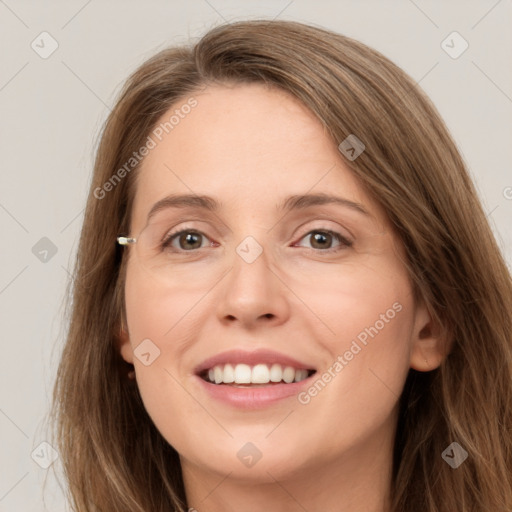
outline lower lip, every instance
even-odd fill
[[[301,390],[309,385],[314,374],[300,382],[275,384],[262,387],[236,387],[228,385],[216,384],[211,383],[198,376],[199,384],[211,397],[235,407],[242,409],[261,409],[287,398],[296,397]]]

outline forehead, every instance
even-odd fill
[[[208,195],[220,198],[222,203],[238,212],[245,209],[260,213],[275,208],[286,196],[310,193],[336,193],[353,201],[366,204],[377,217],[382,214],[372,202],[345,163],[334,142],[327,134],[320,120],[300,102],[286,92],[260,84],[239,84],[227,86],[211,86],[179,101],[166,112],[157,124],[161,126],[192,97],[197,104],[186,114],[182,112],[178,122],[161,135],[155,146],[145,158],[140,168],[132,218],[139,226],[155,202],[172,193]]]

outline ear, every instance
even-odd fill
[[[443,334],[443,329],[434,320],[428,308],[422,300],[416,307],[410,359],[410,367],[418,371],[425,372],[433,370],[439,367],[451,349],[452,340],[447,333]]]
[[[121,327],[120,331],[118,335],[118,348],[121,355],[124,360],[129,363],[133,364],[133,351],[127,330],[125,327]]]

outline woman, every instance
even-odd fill
[[[359,510],[385,512],[511,511],[512,507],[512,282],[459,152],[434,106],[405,73],[379,53],[354,40],[326,30],[294,22],[254,20],[214,28],[193,47],[168,48],[144,63],[128,80],[106,124],[98,153],[77,257],[70,327],[53,396],[57,440],[76,511],[263,510]]]

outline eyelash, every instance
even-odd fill
[[[321,253],[332,253],[337,252],[350,247],[354,244],[340,233],[327,229],[319,228],[310,231],[303,236],[299,241],[311,234],[316,233],[320,233],[332,235],[341,245],[338,247],[326,249],[319,249],[311,248],[311,250]],[[198,230],[185,228],[178,231],[169,233],[161,243],[161,250],[170,249],[174,252],[187,253],[197,252],[197,249],[188,251],[180,249],[176,249],[170,245],[174,239],[185,233],[191,233],[198,234],[206,238],[208,238],[205,234]]]

